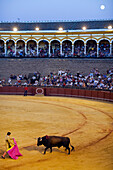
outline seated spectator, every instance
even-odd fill
[[[5,79],[1,79],[0,82],[0,84],[1,86],[6,85],[27,85],[31,84],[37,86],[49,86],[66,87],[72,87],[87,88],[100,89],[104,90],[105,89],[109,90],[113,90],[113,68],[107,70],[106,75],[101,74],[98,69],[94,68],[88,73],[90,74],[86,75],[83,75],[85,74],[79,72],[79,71],[74,75],[68,70],[65,71],[61,69],[56,73],[54,72],[52,72],[47,76],[40,77],[40,73],[38,72],[33,73],[31,79],[26,76],[27,75],[23,76],[22,74],[16,76],[12,74],[11,75],[7,82]],[[15,76],[17,81],[13,83],[13,78],[15,78]],[[26,80],[25,81],[25,82],[22,81]]]

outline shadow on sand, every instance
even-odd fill
[[[22,148],[28,151],[32,151],[35,150],[41,153],[42,154],[44,154],[44,151],[45,147],[41,146],[37,147],[39,146],[34,145],[32,146],[27,146]],[[64,148],[64,151],[60,149],[56,148],[52,148],[52,151],[55,152],[63,153],[67,153]],[[50,149],[49,149],[45,152],[50,152]]]

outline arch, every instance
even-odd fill
[[[89,38],[84,42],[86,43],[91,40],[93,41],[97,41],[95,42],[98,43],[97,39],[93,38]]]
[[[99,42],[99,57],[109,57],[110,55],[110,41],[107,39],[101,39]]]
[[[101,39],[103,40],[99,41],[99,45],[102,41],[105,41],[109,43],[110,45],[110,41],[106,39]]]
[[[56,40],[57,41],[60,43],[61,42],[60,39],[51,39],[50,42],[51,44],[51,42]]]
[[[78,40],[74,41],[74,56],[79,57],[83,57],[84,55],[84,41],[81,39],[76,39]]]
[[[59,57],[60,55],[60,41],[59,41],[55,39],[52,41],[51,40],[50,53],[51,51],[51,56],[54,57]]]
[[[49,41],[45,39],[41,39],[38,43],[38,51],[39,57],[48,57],[49,55]]]
[[[72,42],[74,43],[79,40],[84,42],[82,43],[85,43],[85,40],[81,38],[80,39],[76,39]]]
[[[15,41],[12,39],[10,39],[6,41],[6,50],[7,48],[6,54],[9,56],[14,56],[15,52]],[[14,43],[11,43],[12,42]]]
[[[24,42],[28,43],[30,41],[35,41],[37,43],[39,42],[35,39],[33,38],[31,39],[26,39],[28,40]]]
[[[86,41],[86,53],[87,57],[97,57],[97,41],[94,39],[88,39],[90,40]]]
[[[65,57],[71,57],[72,55],[72,41],[69,39],[65,39],[67,40],[62,41],[62,55]]]
[[[0,40],[0,55],[4,55],[5,53],[4,44],[5,44],[3,40],[1,38]]]
[[[9,37],[7,40],[6,38],[6,43],[11,40],[15,42],[14,43],[16,42],[14,38],[13,40],[12,36],[10,40]]]
[[[0,40],[1,40],[5,43],[7,42],[2,38],[0,38]]]
[[[6,45],[9,41],[13,41],[15,45],[15,41],[13,39],[9,39],[6,41]]]
[[[27,42],[23,39],[20,39],[16,40],[16,44],[18,41],[24,41],[25,43]]]
[[[16,50],[16,56],[21,56],[19,57],[25,56],[25,41],[24,41],[21,39],[20,39],[15,43],[17,43]],[[19,42],[23,42],[24,43],[19,43]]]
[[[102,38],[98,40],[98,43],[100,43],[100,41],[105,40],[109,41],[110,44],[110,39],[108,38]]]
[[[85,43],[82,39],[78,39],[74,41],[74,45],[77,41],[80,41],[84,43]]]
[[[41,39],[38,43],[38,45],[42,42],[47,42],[49,45],[49,41],[48,41],[44,39],[42,41]]]
[[[49,40],[45,38],[44,39],[40,38],[42,39],[39,39],[37,43],[39,44],[41,41],[47,41],[49,44]]]
[[[1,38],[0,41],[3,41],[1,42],[5,43]]]
[[[27,41],[27,54],[30,56],[36,56],[37,54],[37,41],[33,39],[29,39],[29,41]]]
[[[69,42],[73,43],[72,39],[68,39],[70,38],[66,39],[64,38],[61,42],[63,43],[65,41],[71,41]]]

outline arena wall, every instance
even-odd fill
[[[64,59],[60,58],[27,58],[17,59],[13,58],[11,59],[1,58],[0,61],[0,79],[4,78],[7,79],[8,79],[11,74],[15,74],[16,75],[20,74],[27,75],[30,73],[34,73],[34,72],[38,71],[42,74],[40,75],[43,76],[47,75],[51,72],[56,72],[61,69],[65,71],[67,69],[71,71],[73,73],[71,74],[76,74],[77,72],[78,71],[85,74],[86,75],[94,68],[98,68],[100,72],[100,73],[105,74],[107,70],[113,67],[113,59],[89,59],[83,58],[79,59],[75,58],[71,59],[67,58]]]
[[[113,102],[113,92],[109,91],[92,90],[79,89],[65,88],[57,88],[45,87],[41,88],[35,87],[29,87],[28,90],[28,95],[40,95],[42,94],[46,96],[54,96],[71,97],[76,97],[92,99],[109,101]],[[8,86],[3,86],[5,87],[0,87],[0,94],[5,95],[24,95],[24,87]]]

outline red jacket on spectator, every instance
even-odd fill
[[[28,90],[28,87],[23,88],[26,90]]]

